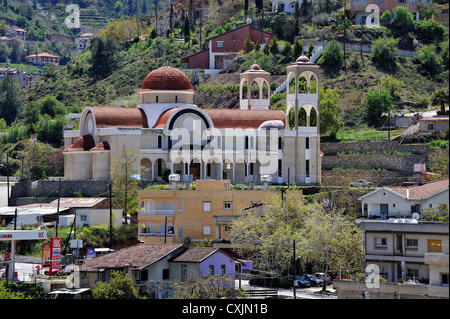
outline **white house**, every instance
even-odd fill
[[[359,198],[362,205],[362,217],[385,219],[391,217],[401,218],[402,217],[409,217],[414,213],[420,213],[423,209],[430,208],[436,208],[442,205],[449,205],[449,179],[445,179],[434,182],[406,187],[382,187]]]

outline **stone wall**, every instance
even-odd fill
[[[400,144],[397,142],[353,142],[351,143],[321,143],[321,149],[324,153],[324,155],[334,155],[340,153],[350,153],[387,152],[387,151],[417,154],[428,154],[431,150],[429,145],[420,145]]]
[[[375,186],[384,186],[388,185],[393,186],[400,186],[403,182],[410,181],[414,181],[416,177],[412,174],[409,174],[400,172],[384,171],[322,171],[322,185],[348,186],[350,182],[353,182],[359,179],[364,179],[370,181]]]
[[[105,197],[109,196],[109,182],[103,181],[63,181],[62,179],[60,187],[60,197]],[[58,187],[59,181],[42,180],[44,181],[22,181],[17,183],[11,187],[11,204],[14,205],[16,198],[23,197],[36,197],[49,198],[58,196]]]

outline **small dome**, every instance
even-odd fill
[[[189,90],[193,91],[192,86],[187,76],[181,70],[167,66],[154,70],[147,75],[143,82],[141,90]]]
[[[253,64],[249,69],[249,71],[258,71],[262,70],[260,66],[257,64]]]
[[[300,56],[298,59],[297,57],[296,63],[312,63],[308,57],[304,55]]]
[[[270,120],[262,123],[258,128],[258,130],[268,130],[272,129],[283,130],[285,129],[285,125],[283,121],[279,120]]]

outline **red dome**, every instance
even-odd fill
[[[192,86],[187,76],[183,72],[178,69],[167,66],[154,70],[147,75],[143,82],[141,90],[189,90],[193,91]]]

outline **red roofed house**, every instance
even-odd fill
[[[316,185],[321,183],[320,144],[318,97],[318,66],[303,56],[287,68],[288,78],[294,77],[297,87],[301,75],[307,79],[307,88],[297,93],[288,92],[286,111],[270,109],[270,74],[255,64],[241,74],[239,109],[203,109],[193,104],[194,89],[185,73],[178,69],[166,66],[152,71],[145,78],[140,91],[141,102],[136,108],[114,107],[85,107],[80,118],[79,129],[64,132],[65,145],[64,158],[66,180],[109,180],[111,166],[125,146],[136,151],[141,161],[136,166],[147,168],[140,178],[145,181],[160,181],[166,168],[173,174],[178,174],[181,182],[202,179],[223,179],[225,174],[232,183],[261,182],[284,183],[289,181],[304,185]],[[300,112],[306,113],[306,122],[297,121],[294,126],[289,126],[288,115],[292,111],[297,117]]]
[[[208,49],[199,52],[189,56],[182,58],[182,63],[186,65],[185,70],[201,69],[205,74],[205,76],[217,74],[218,73],[229,66],[231,62],[243,48],[248,33],[253,43],[270,43],[271,40],[275,38],[275,34],[251,27],[248,23],[246,25],[234,29],[219,35],[210,38],[206,40],[208,43]]]
[[[47,53],[41,53],[37,54],[34,54],[26,56],[27,63],[31,63],[37,65],[46,65],[48,64],[59,65],[60,57],[58,56]]]

